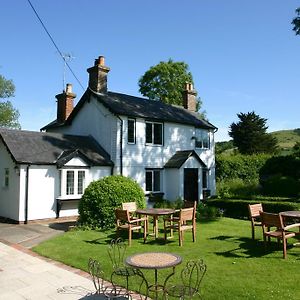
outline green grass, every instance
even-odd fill
[[[139,236],[134,236],[132,246],[127,248],[127,255],[143,252],[152,251],[172,252],[181,255],[184,263],[189,259],[198,258],[203,258],[208,268],[207,273],[202,282],[202,295],[205,300],[230,299],[257,299],[261,300],[278,299],[300,299],[300,290],[299,286],[300,276],[300,247],[289,247],[287,259],[282,259],[282,250],[275,241],[270,244],[269,250],[265,253],[262,241],[262,236],[260,228],[256,228],[257,240],[251,241],[250,221],[246,221],[226,218],[222,218],[216,221],[197,223],[197,241],[193,244],[190,232],[186,232],[183,248],[178,246],[178,236],[176,232],[173,240],[169,240],[166,244],[161,240],[148,239],[145,245]],[[32,249],[40,254],[62,262],[66,264],[87,271],[87,263],[89,256],[98,259],[102,264],[105,274],[111,274],[111,265],[108,257],[107,250],[110,240],[115,237],[114,231],[89,231],[73,230],[43,243]],[[154,272],[150,270],[145,272],[145,277],[153,283]],[[163,281],[169,270],[159,270],[159,280]],[[179,281],[178,272],[184,264],[176,268],[177,272],[173,279]],[[290,246],[295,240],[289,239]]]

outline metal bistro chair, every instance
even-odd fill
[[[164,299],[168,299],[168,296],[174,297],[177,299],[190,299],[197,295],[197,299],[202,299],[200,292],[200,285],[203,278],[208,268],[201,258],[196,260],[191,260],[187,262],[185,266],[182,270],[180,275],[181,277],[181,283],[168,286],[168,284],[164,289]]]
[[[122,279],[125,279],[125,283],[121,284],[126,287],[125,295],[130,297],[129,284],[129,278],[138,278],[142,280],[139,286],[139,292],[142,293],[143,284],[145,284],[145,289],[146,295],[148,292],[148,284],[142,272],[138,269],[132,268],[124,264],[124,257],[126,250],[127,246],[121,238],[117,238],[116,240],[112,240],[108,249],[108,254],[111,261],[113,270],[111,276],[111,281],[112,285],[116,288],[117,287],[116,282],[117,278],[119,278],[119,283]]]
[[[257,203],[259,204],[248,204],[249,218],[251,222],[252,238],[254,241],[255,237],[255,226],[261,226],[260,212],[263,212],[263,208],[261,203]]]

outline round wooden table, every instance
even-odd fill
[[[175,274],[175,267],[182,262],[182,258],[178,255],[173,253],[163,252],[146,252],[137,254],[127,257],[125,261],[127,265],[128,265],[134,268],[141,269],[154,269],[155,273],[154,284],[148,286],[148,290],[155,292],[156,299],[158,299],[158,291],[164,291],[165,286],[169,278]],[[172,273],[169,274],[164,281],[164,284],[162,285],[158,283],[158,270],[166,268],[172,268]]]
[[[297,218],[299,218],[300,220],[300,211],[283,211],[285,212],[280,212],[280,215],[284,217]]]
[[[153,230],[155,238],[158,238],[158,220],[159,216],[173,215],[176,211],[175,209],[165,208],[149,208],[147,209],[140,209],[136,210],[136,213],[140,215],[145,215],[154,217],[153,218]]]

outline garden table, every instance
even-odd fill
[[[173,215],[176,211],[175,209],[165,208],[148,208],[146,209],[140,209],[136,210],[136,213],[140,215],[145,215],[154,217],[153,218],[153,229],[155,238],[158,238],[158,220],[159,216]]]
[[[128,265],[134,268],[141,269],[153,269],[155,273],[154,284],[148,285],[148,291],[155,291],[155,299],[158,299],[158,292],[162,291],[163,292],[167,282],[171,276],[175,275],[175,267],[182,262],[182,258],[178,255],[173,253],[163,252],[146,252],[137,254],[127,257],[125,261],[127,265]],[[163,285],[158,283],[158,270],[166,268],[172,268],[172,272],[168,275],[164,281]]]

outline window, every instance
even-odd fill
[[[161,185],[160,180],[161,182],[160,175],[160,170],[146,170],[146,191],[155,192],[157,192],[161,190],[160,187]]]
[[[136,130],[135,125],[136,127],[136,123],[135,119],[128,119],[128,125],[127,140],[129,144],[135,144],[136,140]]]
[[[83,194],[86,184],[85,180],[86,178],[86,171],[84,170],[67,170],[64,169],[60,170],[61,181],[60,186],[61,184],[61,196],[78,196]]]
[[[73,195],[74,193],[74,171],[67,171],[66,186],[66,195]]]
[[[4,171],[4,187],[7,188],[9,187],[9,168],[5,168]]]
[[[159,123],[146,122],[146,144],[161,145],[163,144],[163,124]]]
[[[205,131],[204,130],[196,132],[195,145],[196,148],[209,149],[210,147],[209,131]]]
[[[85,171],[78,171],[78,175],[77,188],[77,193],[79,194],[83,194],[85,185]]]

